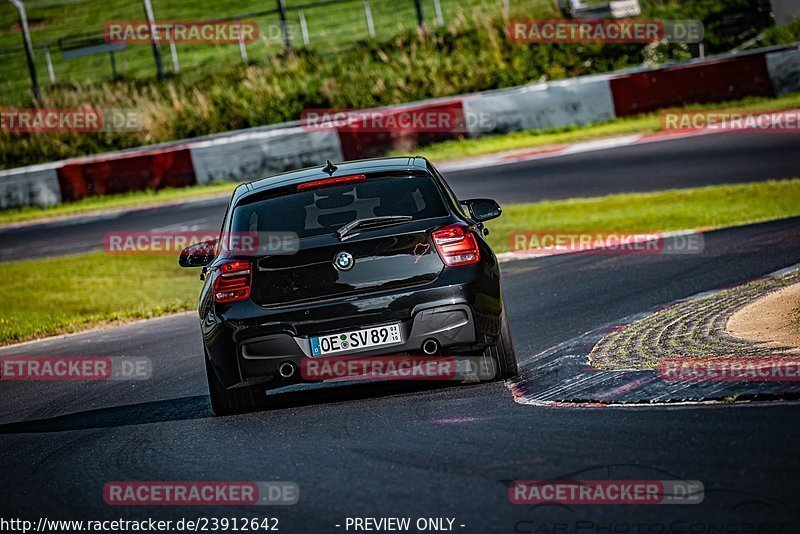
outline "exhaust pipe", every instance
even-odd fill
[[[431,338],[424,341],[422,345],[422,349],[425,354],[430,356],[439,353],[439,344],[437,340]]]
[[[296,370],[295,365],[289,362],[285,362],[280,365],[279,369],[279,373],[281,377],[286,379],[290,378],[294,375]]]

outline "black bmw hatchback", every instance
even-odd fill
[[[484,222],[502,215],[497,202],[486,199],[459,201],[441,175],[426,159],[401,157],[360,161],[301,170],[239,185],[233,193],[218,240],[190,246],[181,253],[180,264],[185,267],[201,267],[204,284],[198,305],[212,408],[216,414],[236,413],[264,405],[267,390],[297,384],[305,379],[299,371],[304,362],[336,356],[400,357],[430,358],[444,355],[491,362],[492,378],[506,378],[517,374],[517,363],[503,302],[497,258],[486,243]]]

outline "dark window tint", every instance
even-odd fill
[[[370,178],[364,183],[299,192],[263,200],[237,207],[232,217],[232,232],[292,232],[304,237],[332,233],[354,220],[386,216],[412,216],[416,220],[439,217],[447,215],[440,193],[430,177],[419,176],[398,178]]]

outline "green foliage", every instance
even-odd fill
[[[648,0],[645,15],[652,18],[669,19],[694,19],[703,21],[705,29],[707,53],[722,53],[730,50],[757,36],[762,30],[772,25],[770,0]]]
[[[800,42],[800,19],[794,19],[787,24],[780,26],[776,26],[768,29],[763,32],[758,41],[758,46],[770,46],[791,43]]]
[[[512,232],[539,231],[579,231],[594,230],[600,232],[657,232],[694,229],[717,228],[800,215],[800,179],[776,180],[764,182],[644,193],[611,195],[597,198],[583,198],[560,201],[548,201],[530,204],[515,204],[504,206],[504,216],[487,224],[491,231],[488,239],[496,253],[509,250],[508,236]]]

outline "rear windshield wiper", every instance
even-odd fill
[[[345,239],[346,236],[355,230],[360,229],[376,228],[389,226],[409,221],[414,218],[411,216],[385,216],[383,217],[377,217],[361,219],[358,219],[347,224],[339,229],[336,233],[340,241]]]

